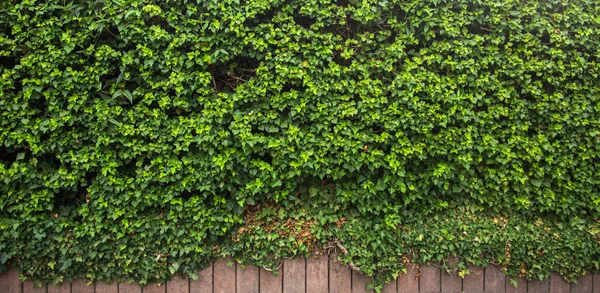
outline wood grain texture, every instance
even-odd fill
[[[258,267],[250,265],[245,266],[245,267],[240,264],[237,264],[237,277],[236,281],[237,293],[259,293],[259,272]]]
[[[100,281],[99,281],[95,283],[96,291],[98,293],[102,292],[103,293],[118,293],[118,284],[116,283],[107,283]]]
[[[0,274],[0,292],[7,293],[20,293],[21,291],[21,285],[22,285],[18,278],[19,278],[19,275],[18,270],[14,268]]]
[[[328,277],[329,273],[328,268],[328,264],[329,264],[327,255],[314,255],[306,260],[306,293],[327,293],[329,284],[328,283]]]
[[[593,279],[593,293],[600,293],[600,274],[594,274]]]
[[[66,281],[65,281],[60,284],[54,285],[48,285],[47,290],[48,293],[70,293],[71,291],[71,286],[70,282]]]
[[[305,258],[297,258],[286,260],[283,266],[283,293],[305,293],[305,281],[306,273],[305,269],[306,267]]]
[[[42,286],[37,286],[33,281],[29,280],[28,280],[23,283],[23,293],[46,293],[47,286],[46,284],[42,284]]]
[[[367,285],[371,283],[372,283],[373,279],[372,277],[368,277],[361,273],[354,271],[352,271],[352,293],[364,293],[368,292],[371,293],[374,291],[372,290],[367,290]]]
[[[421,271],[420,283],[419,288],[420,288],[419,292],[428,293],[440,292],[441,288],[440,289],[441,276],[440,274],[441,272],[439,268],[429,265],[425,265],[427,266],[422,266]]]
[[[517,286],[514,285],[510,283],[510,278],[506,277],[505,283],[506,281],[506,293],[526,293],[527,291],[527,281],[523,278],[517,278]]]
[[[236,288],[235,287],[236,283],[235,282],[236,267],[235,264],[228,266],[227,264],[231,262],[230,258],[218,259],[214,264],[214,293],[235,293]]]
[[[593,275],[591,274],[586,274],[579,279],[575,285],[575,283],[571,284],[571,293],[592,293],[593,279]]]
[[[172,279],[167,282],[167,292],[170,293],[188,293],[189,291],[189,280],[188,276],[174,275]]]
[[[351,269],[348,267],[340,263],[335,256],[330,257],[329,272],[329,287],[331,293],[344,293],[351,292]]]
[[[150,283],[152,284],[147,284],[147,285],[143,287],[142,292],[145,293],[166,293],[166,285],[164,284],[159,285],[155,283]]]
[[[213,266],[212,262],[209,266],[199,271],[198,272],[198,280],[190,280],[190,293],[213,293]]]
[[[479,293],[484,291],[484,268],[470,264],[469,269],[470,273],[464,277],[463,282],[463,291],[466,293]]]
[[[94,293],[95,291],[94,284],[88,284],[87,280],[83,279],[77,279],[72,281],[71,286],[71,292],[74,293]]]
[[[448,273],[444,271],[442,271],[441,276],[441,292],[448,293],[458,293],[462,292],[462,278],[458,275],[458,271],[450,273]]]
[[[484,278],[485,280],[485,286],[484,288],[485,292],[505,292],[506,284],[506,278],[505,276],[498,266],[490,264],[485,268]]]
[[[413,293],[419,291],[419,280],[417,277],[419,273],[420,269],[418,266],[409,264],[406,269],[406,274],[402,274],[398,277],[397,284],[398,293]]]
[[[550,279],[550,288],[549,292],[552,293],[569,293],[570,291],[570,285],[563,277],[556,273],[552,273]]]
[[[259,275],[260,283],[260,293],[282,293],[282,271],[280,270],[276,277],[273,272],[268,271],[262,268],[261,267],[259,271],[260,277]]]
[[[550,283],[549,279],[546,279],[542,280],[534,280],[528,281],[528,292],[543,293],[547,293],[549,288],[549,283]]]
[[[396,293],[397,291],[397,285],[398,279],[396,278],[389,283],[385,285],[382,291],[382,293]]]
[[[141,293],[142,291],[141,287],[138,284],[134,283],[119,283],[118,286],[118,293]]]

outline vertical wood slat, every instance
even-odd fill
[[[532,292],[547,293],[549,288],[549,279],[546,279],[542,280],[534,280],[528,281],[528,292]]]
[[[47,291],[49,293],[70,293],[71,291],[71,286],[70,282],[66,281],[63,281],[62,283],[55,285],[48,284]]]
[[[243,268],[241,264],[237,264],[237,277],[236,281],[237,293],[259,293],[259,271],[257,266],[249,265],[244,267]]]
[[[351,270],[349,267],[345,266],[338,261],[335,256],[332,256],[329,263],[329,285],[330,293],[344,293],[351,292]]]
[[[169,293],[188,293],[189,291],[189,280],[188,276],[174,275],[172,279],[168,281],[166,287],[166,291]]]
[[[502,272],[499,267],[495,265],[489,264],[484,271],[484,292],[505,292],[506,284],[506,280],[505,276]]]
[[[213,278],[214,286],[214,293],[235,293],[235,279],[236,269],[235,264],[228,266],[227,265],[231,260],[230,258],[218,259],[214,264],[214,274]]]
[[[303,258],[298,258],[286,260],[283,266],[283,293],[305,293],[305,289],[306,265],[305,258],[301,257]]]
[[[397,291],[397,286],[398,278],[393,279],[390,283],[386,284],[385,285],[382,291],[382,293],[396,293]]]
[[[563,277],[556,273],[552,273],[550,279],[550,288],[549,292],[552,293],[569,293],[570,291],[570,285]]]
[[[419,273],[420,269],[417,265],[408,264],[406,270],[406,274],[401,274],[398,278],[397,283],[397,287],[398,293],[411,293],[419,291],[419,280],[417,277]]]
[[[429,265],[425,265],[427,266],[422,266],[421,271],[421,276],[419,281],[420,283],[419,288],[419,292],[427,293],[440,292],[441,272],[439,268]]]
[[[598,274],[594,274],[593,279],[593,293],[600,293],[600,273],[596,273]]]
[[[150,283],[143,287],[142,292],[145,293],[166,293],[166,285],[164,284],[159,285],[155,283]]]
[[[118,283],[118,293],[140,293],[142,292],[141,288],[138,284],[134,283]]]
[[[571,292],[574,293],[592,293],[593,279],[593,275],[591,274],[586,274],[579,279],[576,284],[574,283],[571,284]]]
[[[506,289],[506,293],[526,293],[527,291],[527,281],[523,278],[517,278],[517,286],[514,285],[510,283],[510,278],[506,277],[505,283]]]
[[[450,273],[450,274],[444,271],[442,271],[441,276],[441,292],[446,293],[461,293],[462,291],[462,280],[457,271]]]
[[[213,262],[209,266],[203,269],[198,272],[198,280],[190,280],[190,293],[213,293]]]
[[[327,255],[314,255],[306,260],[306,293],[328,293],[328,264],[329,264]]]
[[[0,292],[11,293],[20,293],[21,291],[21,283],[19,280],[19,274],[17,269],[15,268],[14,268],[2,273],[0,273]]]
[[[23,283],[23,293],[46,293],[47,286],[46,284],[42,284],[42,286],[37,286],[32,280],[28,280]]]
[[[118,293],[118,284],[116,283],[106,283],[101,281],[97,281],[95,285],[96,289],[96,292],[109,293]]]
[[[480,293],[484,291],[484,268],[470,264],[469,269],[470,273],[464,277],[463,284],[463,291],[466,293]]]
[[[94,285],[93,283],[88,285],[88,284],[87,280],[83,279],[77,279],[72,281],[71,288],[71,292],[76,293],[94,293],[95,291]]]
[[[282,282],[283,278],[282,277],[283,273],[282,270],[279,270],[277,276],[274,275],[274,273],[261,268],[259,272],[260,286],[260,293],[282,293]]]
[[[352,271],[352,293],[371,293],[374,291],[372,290],[367,290],[367,285],[371,283],[374,279],[372,277],[368,277],[361,273],[354,271]]]

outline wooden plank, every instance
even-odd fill
[[[17,268],[12,268],[14,269],[9,269],[8,271],[1,273],[0,274],[0,292],[7,293],[20,293],[21,291],[21,283],[19,280],[19,274]]]
[[[94,284],[88,284],[87,280],[83,279],[77,279],[72,281],[71,287],[71,291],[74,293],[94,293]]]
[[[397,286],[398,278],[396,278],[389,283],[385,285],[382,291],[382,293],[396,293],[397,291]]]
[[[235,273],[235,264],[230,263],[232,262],[230,258],[223,258],[218,260],[214,264],[214,293],[235,293]],[[230,266],[227,265],[229,262]]]
[[[367,290],[367,285],[373,282],[373,277],[369,277],[364,275],[364,274],[354,271],[352,271],[352,292],[355,293],[364,293],[368,292],[371,293],[374,291],[372,290]]]
[[[575,283],[571,284],[571,292],[574,293],[592,293],[593,279],[593,275],[591,274],[587,274],[578,279],[576,285]]]
[[[417,265],[408,264],[406,270],[406,274],[401,274],[398,278],[397,285],[398,293],[411,293],[419,291],[419,280],[417,276],[419,275],[420,269]]]
[[[252,265],[248,265],[244,267],[240,264],[237,264],[237,277],[236,281],[237,293],[259,293],[259,272],[258,267]]]
[[[167,292],[170,293],[188,293],[189,291],[189,281],[188,276],[174,275],[171,280],[170,279],[167,283]]]
[[[556,273],[552,273],[550,279],[550,287],[549,292],[552,293],[569,293],[570,291],[570,285],[563,277]]]
[[[593,289],[594,293],[600,293],[600,274],[596,273],[598,274],[594,274],[593,279]]]
[[[484,291],[484,268],[470,264],[469,269],[470,273],[464,277],[463,282],[463,291],[466,293],[480,293]]]
[[[156,283],[150,283],[143,287],[142,293],[167,293],[165,284],[162,284],[160,285]]]
[[[60,284],[54,285],[48,285],[47,290],[48,293],[69,293],[71,292],[70,288],[71,290],[70,282],[66,281],[65,281]]]
[[[96,292],[109,293],[118,293],[118,284],[116,283],[108,283],[100,281],[99,281],[95,283],[96,291]]]
[[[190,293],[213,293],[213,266],[212,262],[209,266],[198,272],[198,280],[190,280]]]
[[[339,262],[335,256],[330,259],[329,268],[329,289],[331,293],[344,293],[351,292],[351,269]]]
[[[462,278],[458,275],[458,271],[452,272],[453,273],[448,273],[442,270],[441,275],[441,292],[448,293],[458,293],[462,292]]]
[[[118,290],[119,293],[140,293],[142,292],[141,288],[138,284],[134,283],[119,283],[118,286],[119,289]]]
[[[305,293],[305,284],[306,270],[305,272],[306,265],[305,258],[301,257],[298,257],[294,259],[286,260],[283,266],[283,293]]]
[[[273,272],[268,271],[260,267],[259,273],[260,285],[260,293],[282,293],[282,275],[283,275],[280,269],[276,277]]]
[[[28,280],[23,283],[23,293],[46,293],[47,285],[45,284],[40,285],[42,286],[37,286],[34,281],[30,280]]]
[[[440,289],[441,276],[440,274],[441,272],[439,268],[431,265],[421,266],[421,272],[420,283],[419,288],[421,292],[427,293],[440,292],[441,288]]]
[[[517,286],[516,286],[510,283],[510,278],[506,277],[505,283],[506,281],[506,293],[526,293],[527,291],[527,281],[523,278],[517,278]]]
[[[306,260],[306,279],[307,277],[306,284],[307,287],[306,290],[307,293],[328,293],[328,264],[329,264],[327,255],[314,255]]]
[[[528,292],[545,293],[547,293],[549,288],[549,283],[550,285],[549,279],[546,279],[542,280],[534,280],[528,281]]]
[[[484,277],[485,281],[484,292],[505,292],[506,284],[506,277],[498,266],[490,264],[484,269]]]

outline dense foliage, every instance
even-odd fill
[[[239,261],[274,267],[282,257],[308,254],[317,249],[338,249],[341,260],[377,277],[377,285],[402,271],[407,260],[426,264],[458,256],[461,274],[468,273],[467,264],[500,263],[510,276],[545,277],[555,270],[570,279],[600,268],[600,64],[600,2],[593,0],[376,0],[300,1],[278,0],[168,0],[22,1],[0,0],[0,261],[2,267],[19,266],[24,277],[53,282],[77,276],[95,280],[123,279],[144,282],[168,279],[173,273],[193,274],[217,256],[231,255]]]

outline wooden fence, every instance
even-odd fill
[[[224,259],[199,272],[199,280],[177,277],[162,286],[148,285],[142,288],[137,284],[97,282],[89,286],[85,280],[76,280],[56,285],[37,287],[30,280],[22,283],[18,280],[18,272],[13,270],[0,274],[0,293],[28,293],[32,292],[49,293],[215,293],[314,293],[337,292],[342,293],[367,292],[366,285],[372,279],[353,271],[334,260],[329,261],[325,255],[317,258],[287,260],[283,263],[279,274],[275,277],[271,272],[252,266],[243,267],[238,264],[227,266],[228,260]],[[556,274],[543,281],[532,281],[518,280],[518,287],[514,287],[497,267],[490,265],[485,268],[472,268],[472,272],[462,280],[457,273],[449,274],[433,266],[424,266],[420,268],[409,268],[406,274],[399,276],[397,280],[386,286],[383,292],[389,293],[428,292],[492,292],[496,293],[511,292],[527,292],[552,293],[556,292],[587,293],[600,293],[600,274],[583,276],[576,284],[569,284]]]

